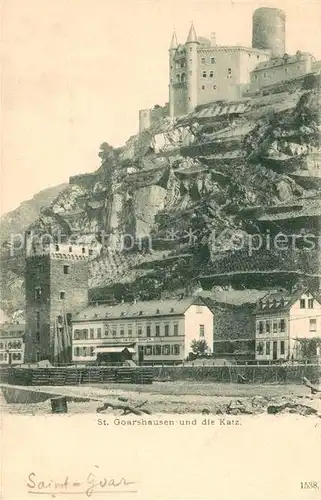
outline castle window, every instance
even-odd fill
[[[146,328],[146,335],[147,337],[151,337],[151,327],[149,324]]]
[[[81,356],[80,355],[80,349],[79,347],[75,347],[74,351],[74,355],[77,357]]]
[[[122,324],[120,327],[120,336],[124,336],[124,327]]]
[[[258,79],[258,75],[255,74],[254,77],[255,81],[256,80]]]
[[[68,265],[64,265],[63,268],[63,272],[65,275],[69,274],[69,267]]]
[[[117,328],[114,324],[112,327],[112,336],[114,336],[114,338],[117,334]]]
[[[178,335],[179,331],[178,333],[178,325],[176,322],[174,325],[174,335]]]
[[[202,72],[202,77],[205,78],[206,78],[207,74],[207,72],[205,71]]]
[[[72,252],[72,247],[70,245],[69,250],[69,252]]]
[[[164,331],[165,336],[169,336],[169,324],[165,324]]]
[[[232,72],[231,68],[228,68],[228,72],[227,70],[228,74],[227,77],[229,80],[232,76]]]
[[[132,336],[132,325],[128,325],[128,335],[129,337]]]
[[[90,256],[93,255],[93,249],[89,249],[88,253]]]
[[[61,300],[65,300],[66,296],[66,293],[63,291],[62,290],[59,294],[60,301]]]
[[[215,58],[213,57],[211,57],[211,64],[214,64],[215,62]]]
[[[192,47],[190,47],[190,52],[192,52]]]
[[[214,75],[214,72],[212,71],[210,71],[209,75],[212,79]]]
[[[155,333],[156,337],[159,337],[160,335],[160,325],[156,325],[155,329]]]
[[[100,339],[102,335],[102,331],[101,328],[97,328],[97,338]]]
[[[212,88],[214,89],[212,90],[216,90],[217,89],[217,85],[215,83]]]
[[[94,337],[94,329],[92,328],[89,330],[90,334],[90,338],[93,339]]]
[[[205,57],[202,57],[201,60],[201,64],[205,64],[206,62],[206,61]]]
[[[185,80],[185,73],[182,73],[181,78],[181,82],[184,82]]]
[[[59,245],[56,245],[55,247],[56,251],[59,251]]]
[[[202,90],[205,90],[205,86],[203,84],[202,86]]]
[[[257,56],[257,60],[259,60],[260,56],[258,54]]]
[[[185,65],[185,61],[183,61],[185,60],[181,61],[180,67],[183,68]]]
[[[85,247],[82,247],[82,252],[84,255],[85,251]]]

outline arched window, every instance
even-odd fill
[[[181,82],[185,82],[186,78],[186,77],[185,73],[182,73],[181,78]]]
[[[178,74],[176,75],[177,81],[178,82],[180,83],[181,79],[180,74]]]

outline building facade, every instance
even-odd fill
[[[83,246],[67,244],[40,244],[30,243],[27,237],[26,248],[26,264],[25,277],[26,299],[26,362],[33,362],[47,359],[51,361],[67,362],[71,360],[71,325],[72,315],[87,305],[88,301],[88,260],[91,254],[91,249],[87,246]]]
[[[24,341],[25,331],[25,323],[5,323],[0,325],[0,365],[13,365],[22,364],[24,361],[24,357],[25,345]]]
[[[148,301],[133,303],[124,303],[113,306],[104,305],[88,307],[76,315],[72,322],[73,354],[72,358],[74,362],[95,362],[97,358],[97,352],[108,352],[108,348],[114,349],[115,347],[132,349],[134,361],[138,363],[163,362],[171,364],[185,360],[191,350],[191,340],[205,340],[211,351],[213,346],[213,314],[201,299],[190,299],[179,300]]]
[[[310,339],[321,338],[321,304],[318,298],[308,290],[298,291],[292,294],[280,292],[268,294],[260,300],[255,311],[256,331],[256,360],[260,361],[270,361],[300,359],[302,358],[302,339]],[[315,352],[313,355],[317,356],[319,352]]]
[[[278,8],[263,7],[255,10],[252,20],[252,46],[221,46],[216,43],[216,38],[213,32],[209,38],[197,36],[194,26],[192,25],[185,43],[178,43],[177,37],[174,31],[169,49],[169,103],[162,108],[162,116],[168,115],[171,119],[193,112],[197,106],[217,101],[234,101],[258,92],[266,86],[293,79],[309,73],[320,70],[321,61],[316,61],[311,54],[298,52],[290,57],[286,52],[286,14]],[[160,111],[144,109],[139,112],[139,128],[140,132],[148,128],[161,117]]]

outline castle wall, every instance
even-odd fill
[[[250,81],[250,72],[255,68],[257,64],[268,59],[269,55],[261,51],[238,47],[213,47],[209,49],[200,47],[198,51],[198,105],[205,104],[217,100],[238,100],[241,96],[244,85]]]

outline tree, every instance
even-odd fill
[[[99,157],[102,161],[103,162],[110,159],[114,159],[114,148],[106,142],[105,142],[100,145],[100,149],[98,155]]]
[[[190,345],[193,353],[198,356],[201,356],[207,354],[209,351],[209,347],[206,341],[207,340],[199,340],[193,339],[195,340],[192,340]]]

